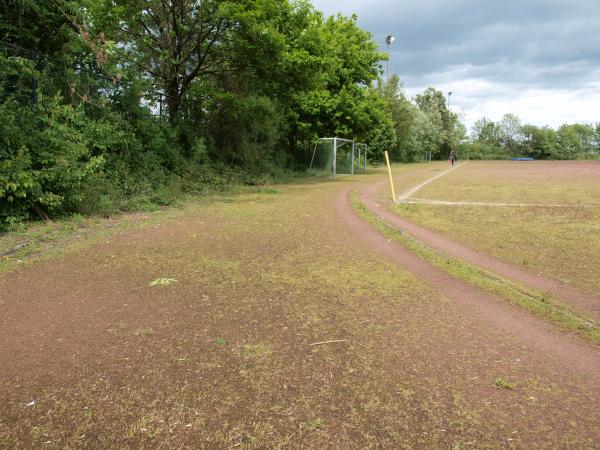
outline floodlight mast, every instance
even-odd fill
[[[390,57],[389,52],[389,47],[395,40],[395,38],[390,34],[388,34],[385,39],[386,47],[387,58],[386,65],[386,82],[390,81],[389,80],[389,61]]]

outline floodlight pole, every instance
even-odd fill
[[[389,45],[386,41],[386,52],[387,56],[386,65],[386,83],[390,82],[389,81]]]
[[[450,98],[453,92],[451,91],[448,92],[447,103],[447,108],[449,111],[450,107]]]
[[[394,42],[395,38],[390,34],[388,35],[387,35],[385,39],[386,47],[387,60],[386,61],[386,83],[389,82],[389,62],[390,58],[389,51],[389,46]]]
[[[351,175],[354,175],[354,160],[355,144],[353,140],[352,142],[352,148],[351,165]]]

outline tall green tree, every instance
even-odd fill
[[[89,2],[90,10],[94,13],[91,20],[96,29],[108,32],[120,51],[122,64],[133,64],[139,71],[139,76],[148,81],[150,87],[163,93],[166,99],[169,118],[172,124],[176,123],[181,111],[182,105],[192,85],[200,78],[210,75],[215,76],[224,74],[231,69],[231,55],[226,51],[230,33],[239,26],[235,19],[245,5],[239,1],[193,0],[164,1],[160,0],[102,0]]]
[[[522,126],[521,120],[514,114],[505,114],[499,124],[502,145],[511,152],[517,149],[523,139]]]
[[[443,159],[447,158],[452,150],[458,150],[459,143],[464,139],[466,131],[460,123],[458,116],[453,112],[448,109],[444,95],[442,92],[432,87],[428,87],[422,94],[415,95],[415,101],[420,110],[427,114],[436,131],[436,135],[438,140],[433,157]]]

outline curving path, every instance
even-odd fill
[[[575,311],[596,321],[600,320],[600,298],[590,296],[550,278],[529,271],[521,267],[498,260],[488,255],[457,242],[441,234],[414,223],[392,212],[378,201],[377,195],[384,185],[383,181],[362,186],[359,192],[359,200],[371,211],[383,219],[401,229],[409,235],[436,250],[478,266],[502,276],[516,281],[542,291],[550,293],[566,304]],[[415,188],[409,192],[416,192]]]
[[[346,188],[339,196],[336,206],[337,210],[351,228],[374,248],[391,260],[414,273],[448,297],[466,307],[470,314],[475,314],[479,320],[483,320],[493,327],[509,333],[548,356],[559,365],[576,369],[582,373],[591,375],[590,380],[600,384],[600,373],[597,369],[600,365],[600,349],[567,334],[557,333],[555,327],[543,320],[536,318],[520,308],[506,303],[468,284],[449,275],[400,245],[391,241],[375,230],[366,222],[357,216],[350,203],[349,196],[352,188]]]

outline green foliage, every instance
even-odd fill
[[[253,95],[246,97],[242,97],[227,93],[216,98],[211,112],[210,127],[212,137],[214,141],[213,157],[215,159],[246,167],[250,171],[256,171],[262,169],[266,163],[277,159],[277,145],[281,137],[282,115],[273,101],[266,97]]]
[[[89,137],[86,133],[88,122],[83,108],[62,104],[59,98],[44,98],[33,109],[22,109],[17,102],[10,100],[0,104],[0,135],[4,136],[0,144],[0,216],[3,223],[10,223],[18,219],[28,218],[32,211],[42,216],[53,215],[69,210],[81,199],[81,190],[91,176],[102,170],[105,161],[102,155],[93,155],[90,149]]]
[[[358,26],[356,17],[335,16],[326,18],[306,0],[149,1],[101,0],[9,0],[0,6],[0,31],[4,40],[12,44],[0,51],[0,222],[5,225],[28,218],[44,218],[73,213],[109,216],[121,210],[151,210],[174,203],[185,194],[227,190],[236,184],[260,184],[288,178],[290,169],[306,167],[314,139],[319,136],[340,136],[368,143],[372,160],[380,159],[384,150],[394,150],[399,159],[416,159],[425,150],[441,152],[440,145],[453,146],[453,116],[446,110],[419,109],[403,97],[388,97],[373,85],[381,73],[380,61],[386,59],[371,35]],[[436,116],[442,117],[442,128],[437,126]]]
[[[516,388],[516,384],[514,383],[509,382],[503,378],[501,377],[496,379],[494,383],[497,388],[503,388],[509,390],[513,390]]]
[[[458,150],[464,139],[465,131],[456,114],[448,110],[442,93],[430,87],[423,93],[416,96],[413,103],[406,98],[398,77],[394,75],[386,82],[379,85],[380,94],[386,101],[388,110],[392,117],[395,136],[395,143],[392,147],[391,156],[393,160],[398,161],[412,162],[422,160],[425,156],[430,155],[434,158],[446,158],[452,150]]]
[[[519,118],[511,114],[506,114],[498,124],[484,117],[474,123],[472,133],[471,142],[467,147],[467,153],[471,159],[504,159],[514,157],[532,157],[538,159],[594,159],[600,157],[600,136],[598,132],[599,124],[594,125],[584,124],[564,124],[556,130],[549,127],[540,127],[529,124],[522,124]]]

